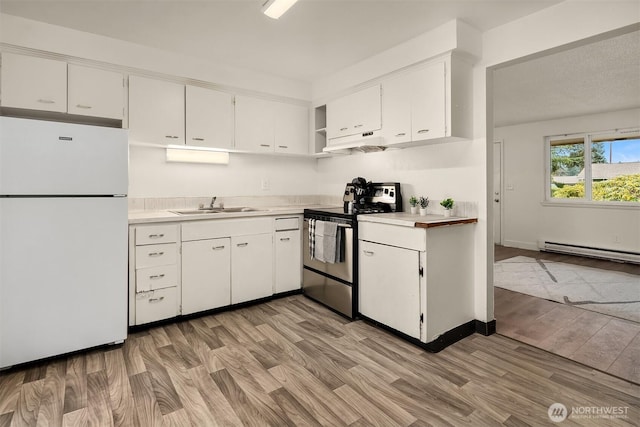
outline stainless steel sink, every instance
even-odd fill
[[[170,212],[176,213],[182,215],[203,214],[219,213],[220,211],[219,210],[203,209],[194,209],[190,210],[175,210]]]
[[[172,212],[182,215],[204,214],[217,213],[226,213],[249,212],[258,211],[259,209],[248,207],[231,207],[227,208],[223,208],[203,209],[179,210],[173,210]]]

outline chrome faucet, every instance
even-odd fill
[[[217,198],[215,195],[214,197],[212,197],[210,204],[209,209],[214,209],[214,205]]]

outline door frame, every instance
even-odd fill
[[[500,171],[498,179],[499,196],[500,200],[498,208],[499,208],[499,219],[496,225],[495,215],[493,215],[493,219],[494,229],[491,237],[495,246],[495,244],[501,245],[503,241],[503,218],[504,212],[503,203],[504,187],[503,183],[504,159],[504,140],[494,140],[493,145],[493,153],[494,157],[497,148],[499,155],[499,165],[493,164],[493,173],[495,177],[496,166],[498,166]],[[496,182],[494,178],[493,187],[491,190],[492,195],[491,199],[493,202],[492,204],[496,203],[494,200],[496,196],[495,191]],[[495,204],[492,208],[495,214]],[[498,234],[498,240],[495,239],[496,234]]]

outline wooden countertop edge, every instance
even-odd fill
[[[476,223],[478,222],[477,218],[466,218],[464,219],[460,219],[458,220],[454,219],[450,221],[435,222],[429,223],[416,222],[414,227],[419,228],[429,228],[442,226],[446,226],[464,224]]]

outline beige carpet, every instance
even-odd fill
[[[622,272],[611,271],[520,256],[494,263],[494,286],[525,294],[554,301],[597,312],[630,320],[640,323],[640,277]]]

